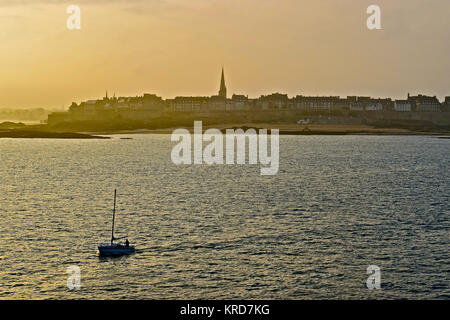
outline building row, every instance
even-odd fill
[[[275,93],[255,98],[250,98],[244,95],[233,94],[231,98],[227,98],[227,91],[223,67],[218,95],[207,97],[179,97],[164,100],[154,94],[146,94],[136,97],[108,97],[108,92],[101,100],[89,100],[79,104],[73,103],[69,111],[73,113],[79,113],[87,115],[109,110],[122,111],[155,111],[178,112],[204,112],[227,111],[249,111],[272,110],[298,110],[312,112],[355,111],[371,111],[422,112],[450,112],[450,97],[446,97],[442,103],[434,96],[419,95],[413,96],[408,95],[405,100],[397,100],[355,96],[349,96],[342,98],[338,96],[317,97],[298,95],[290,99],[287,94]]]
[[[184,112],[244,111],[275,110],[287,109],[292,110],[311,111],[385,111],[408,112],[450,112],[450,97],[446,97],[442,103],[435,97],[422,95],[412,96],[408,95],[407,99],[397,100],[366,97],[350,96],[343,98],[337,96],[323,97],[306,96],[298,95],[290,99],[287,94],[274,93],[269,95],[264,95],[259,98],[253,99],[247,96],[234,94],[230,99],[219,96],[203,97],[179,97],[164,100],[153,94],[146,94],[136,97],[121,97],[105,98],[98,100],[89,100],[79,104],[73,103],[70,108],[70,112],[81,112],[86,114],[109,110],[150,111]]]

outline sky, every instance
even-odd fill
[[[106,91],[117,96],[131,96],[154,93],[165,98],[187,95],[211,96],[219,90],[221,69],[224,65],[229,97],[233,93],[257,97],[274,92],[308,95],[359,95],[377,97],[405,98],[408,92],[415,94],[421,93],[439,97],[450,96],[450,1],[445,0],[72,0],[0,0],[0,107],[20,108],[39,107],[53,108],[68,107],[72,101],[77,102],[104,97]],[[366,25],[368,5],[380,5],[382,30],[369,30]],[[81,30],[70,30],[65,26],[69,15],[66,10],[73,3],[81,8]]]

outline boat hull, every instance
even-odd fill
[[[100,245],[98,246],[99,254],[102,256],[115,256],[126,255],[131,254],[135,252],[135,247],[133,246],[125,247],[127,246],[111,245]]]

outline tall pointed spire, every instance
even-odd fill
[[[221,81],[219,93],[218,95],[221,97],[226,99],[227,97],[227,89],[225,84],[224,69],[222,65],[222,70]]]

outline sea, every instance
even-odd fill
[[[280,163],[278,175],[261,176],[260,165],[175,165],[171,160],[172,143],[169,134],[135,134],[130,135],[112,135],[109,140],[45,139],[0,139],[0,299],[370,299],[450,299],[450,140],[431,136],[280,136]],[[127,236],[131,244],[136,246],[136,254],[114,258],[99,257],[97,245],[110,242],[114,189],[117,189],[116,237]],[[369,289],[368,285],[374,265],[378,271],[379,288]],[[79,287],[71,287],[74,267],[79,269]]]

